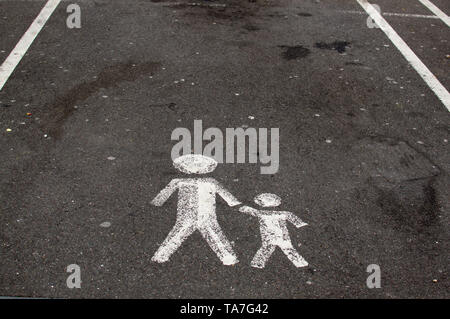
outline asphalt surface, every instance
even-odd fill
[[[82,27],[74,30],[66,27],[68,1],[59,5],[0,93],[0,296],[127,298],[448,298],[450,191],[449,112],[382,31],[366,27],[367,16],[354,0],[239,1],[175,2],[134,0],[124,1],[81,1]],[[281,209],[292,211],[309,225],[299,229],[289,225],[291,238],[300,254],[310,263],[307,268],[295,268],[278,249],[263,270],[250,267],[250,262],[261,244],[258,221],[218,200],[217,211],[220,226],[233,244],[240,261],[236,266],[223,266],[198,232],[188,238],[167,263],[157,264],[150,260],[176,221],[176,195],[162,207],[153,207],[149,201],[178,174],[171,164],[171,132],[178,127],[193,129],[194,119],[203,120],[203,128],[280,128],[280,170],[274,175],[260,175],[260,164],[220,164],[213,176],[244,203],[251,204],[253,197],[262,192],[276,193],[283,199]],[[449,88],[450,30],[440,19],[384,16],[445,87]],[[45,1],[0,1],[0,61],[4,60],[42,8]],[[419,1],[377,1],[384,12],[432,15]],[[81,289],[68,289],[66,266],[77,263],[81,269]],[[367,265],[378,264],[381,269],[381,289],[367,289]],[[443,12],[450,14],[450,2],[443,0],[432,0]]]

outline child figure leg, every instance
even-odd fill
[[[253,259],[251,262],[251,266],[253,267],[260,268],[264,268],[267,261],[272,254],[275,250],[276,246],[271,244],[263,243],[261,248],[258,250]]]
[[[288,242],[283,245],[279,246],[284,253],[295,266],[299,268],[308,266],[308,262],[296,251],[291,242]]]

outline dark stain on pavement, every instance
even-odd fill
[[[134,81],[143,75],[151,75],[155,73],[160,63],[152,62],[148,62],[137,64],[130,62],[126,63],[121,63],[109,66],[105,68],[100,72],[95,80],[79,84],[71,89],[63,95],[59,96],[55,100],[47,109],[49,110],[47,114],[43,116],[43,120],[42,129],[51,136],[56,138],[60,137],[63,125],[67,118],[71,116],[75,110],[74,106],[78,103],[85,100],[97,92],[101,89],[107,89],[113,87],[122,82],[127,81]]]
[[[243,19],[249,16],[253,16],[253,12],[245,8],[211,8],[209,9],[208,10],[208,16],[219,19],[232,20],[238,20]]]
[[[151,104],[148,106],[154,108],[152,107],[166,108],[170,109],[172,111],[176,111],[177,107],[176,103],[170,102],[172,103],[158,104]]]
[[[259,8],[266,5],[261,4],[256,1],[249,1],[245,2],[239,1],[228,1],[225,3],[195,2],[194,3],[182,2],[178,2],[167,4],[166,6],[172,9],[185,10],[184,15],[187,16],[195,16],[195,23],[199,22],[198,18],[208,21],[212,20],[210,18],[216,19],[232,21],[242,20],[255,15]]]
[[[260,28],[254,25],[250,24],[246,24],[242,27],[246,30],[251,32],[260,30]]]
[[[423,189],[424,199],[423,204],[420,209],[420,211],[423,215],[427,217],[425,225],[428,226],[432,225],[437,219],[439,208],[438,202],[437,200],[436,191],[432,184],[433,180],[432,178],[429,183],[425,185]]]
[[[280,12],[273,12],[266,14],[267,17],[274,18],[285,18],[289,17],[285,14]]]
[[[286,50],[282,53],[282,57],[287,60],[292,60],[302,58],[304,58],[310,54],[310,49],[307,48],[301,45],[297,45],[299,46],[278,46]]]
[[[299,12],[301,13],[297,13],[297,16],[306,17],[311,17],[312,15],[312,14],[304,12]]]
[[[363,63],[355,62],[346,62],[345,65],[358,66],[364,66],[364,65]]]
[[[429,236],[440,224],[438,218],[440,208],[438,192],[434,184],[435,180],[439,178],[443,171],[426,156],[407,141],[393,137],[383,136],[370,136],[362,139],[352,147],[355,161],[355,171],[361,177],[366,176],[368,184],[367,193],[364,197],[364,202],[371,201],[378,207],[380,215],[372,215],[384,227],[389,225],[395,230],[403,233]]]
[[[385,215],[390,216],[388,217],[397,223],[395,228],[406,231],[415,231],[424,234],[426,233],[426,228],[436,225],[439,208],[435,189],[433,186],[434,177],[421,180],[406,181],[391,188],[377,187],[378,193],[377,203]]]
[[[351,42],[343,41],[336,41],[329,43],[321,42],[317,42],[315,45],[316,48],[330,50],[334,50],[340,53],[344,53],[345,52],[347,47],[349,47],[350,43]]]
[[[240,48],[243,48],[252,46],[254,43],[250,41],[225,41],[224,43],[228,45],[233,46]]]

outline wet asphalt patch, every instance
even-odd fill
[[[101,89],[111,88],[124,81],[136,81],[140,76],[147,75],[153,75],[158,68],[159,63],[153,62],[147,62],[139,64],[131,62],[119,63],[108,67],[101,71],[94,81],[86,82],[77,85],[61,96],[57,97],[48,109],[51,111],[44,118],[44,122],[41,128],[51,136],[56,138],[60,137],[63,125],[66,120],[75,110],[76,103],[85,100]]]
[[[317,42],[315,45],[315,47],[319,49],[334,50],[340,53],[344,53],[349,46],[350,44],[350,42],[344,41],[336,41],[329,43],[321,42]]]
[[[307,48],[301,45],[296,45],[298,46],[278,46],[283,49],[286,50],[282,53],[282,57],[286,60],[292,60],[304,58],[308,56],[311,52],[310,49]]]

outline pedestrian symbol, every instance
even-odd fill
[[[162,263],[168,261],[170,257],[188,237],[198,230],[224,265],[233,265],[238,263],[238,259],[229,241],[223,232],[217,220],[216,209],[216,195],[222,197],[230,207],[234,207],[242,203],[238,200],[215,179],[211,177],[188,177],[184,178],[175,178],[151,201],[154,206],[162,206],[174,192],[178,190],[177,220],[173,228],[152,258],[153,262]],[[281,204],[281,200],[277,195],[265,193],[255,197],[255,203],[264,208],[273,208],[269,209],[255,209],[248,206],[241,206],[239,211],[259,218],[262,241],[262,247],[258,250],[251,263],[251,267],[264,268],[267,261],[277,246],[281,249],[296,267],[303,267],[309,265],[292,245],[286,224],[291,221],[297,228],[307,225],[291,212],[272,210]],[[173,164],[181,173],[201,175],[213,172],[216,168],[218,163],[212,158],[197,154],[189,154],[176,158]]]

